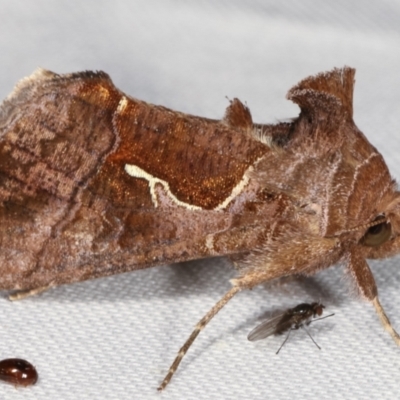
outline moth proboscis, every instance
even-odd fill
[[[24,295],[39,292],[44,288],[165,264],[213,256],[227,256],[239,270],[231,288],[201,320],[180,351],[159,389],[165,388],[192,342],[217,312],[240,291],[283,276],[312,274],[337,263],[345,263],[361,295],[373,304],[384,326],[399,345],[400,339],[380,304],[374,279],[366,260],[388,257],[400,252],[400,195],[381,154],[371,145],[353,121],[353,90],[355,69],[345,67],[304,79],[288,92],[287,98],[300,106],[300,115],[293,120],[270,125],[253,123],[250,110],[237,99],[231,101],[221,121],[188,115],[150,104],[125,95],[114,86],[108,75],[102,72],[85,72],[62,75],[40,69],[21,81],[0,107],[0,289],[24,291]]]

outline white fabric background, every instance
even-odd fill
[[[310,279],[257,288],[234,298],[199,336],[166,391],[160,395],[156,390],[174,357],[195,324],[230,287],[228,281],[235,273],[222,258],[181,265],[165,266],[59,288],[14,304],[0,297],[0,358],[20,356],[36,364],[41,379],[34,388],[18,389],[0,382],[0,399],[304,399],[399,398],[400,351],[382,328],[371,306],[360,301],[353,295],[340,267],[331,268]],[[400,177],[399,153],[400,147],[400,1],[376,0],[366,2],[351,0],[319,1],[315,0],[278,2],[274,0],[215,1],[63,0],[2,0],[0,4],[0,97],[4,98],[18,81],[39,66],[61,73],[90,69],[102,69],[109,73],[118,87],[134,97],[186,112],[214,118],[222,117],[229,98],[237,97],[248,103],[256,122],[270,122],[297,116],[298,108],[285,99],[287,90],[305,76],[345,65],[356,67],[355,120],[359,127],[383,154],[394,176]],[[283,339],[278,337],[255,343],[247,342],[247,333],[271,311],[319,299],[337,316],[311,325],[311,332],[323,350],[318,350],[304,332],[296,332],[277,357],[275,353]],[[395,326],[400,330],[400,274],[399,258],[371,263],[379,288],[381,301]]]

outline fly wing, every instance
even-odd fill
[[[280,333],[290,328],[291,324],[290,323],[290,316],[287,315],[287,312],[284,312],[273,317],[263,322],[256,327],[249,333],[248,338],[249,341],[257,341],[268,337],[275,334]]]

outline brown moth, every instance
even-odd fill
[[[164,264],[212,256],[228,256],[239,271],[231,288],[200,321],[180,351],[159,389],[165,388],[189,347],[208,322],[236,293],[272,279],[295,274],[309,275],[339,262],[346,264],[362,296],[373,304],[384,326],[400,345],[400,337],[392,327],[379,302],[375,282],[366,260],[386,257],[400,252],[400,207],[399,193],[382,157],[353,123],[353,90],[355,70],[347,67],[307,78],[290,90],[287,97],[301,107],[300,115],[290,122],[271,125],[254,124],[249,109],[236,99],[231,102],[223,119],[219,121],[187,115],[131,98],[116,89],[108,75],[102,72],[88,72],[60,75],[40,69],[21,81],[0,108],[0,289],[25,291],[29,295],[53,286]]]

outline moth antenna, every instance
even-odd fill
[[[384,222],[388,222],[389,220],[387,217],[383,216],[382,217],[382,218],[372,222],[360,225],[349,229],[341,233],[356,231],[362,229],[367,229],[374,226],[378,225]]]
[[[396,344],[400,346],[400,336],[393,327],[391,323],[379,301],[378,297],[376,296],[372,302],[378,315],[383,326],[390,334],[394,340]]]
[[[317,347],[320,351],[321,349],[321,348],[316,342],[311,335],[305,326],[304,324],[303,327],[303,328],[306,332],[310,338]]]
[[[178,367],[183,358],[194,341],[198,335],[205,327],[210,321],[227,303],[233,296],[242,289],[238,286],[234,286],[222,297],[198,323],[193,331],[185,343],[180,349],[167,374],[161,384],[158,388],[159,391],[163,390],[167,386]]]
[[[288,332],[288,333],[285,339],[281,345],[276,353],[276,355],[278,355],[280,351],[289,338],[290,334],[292,330],[291,328]]]

